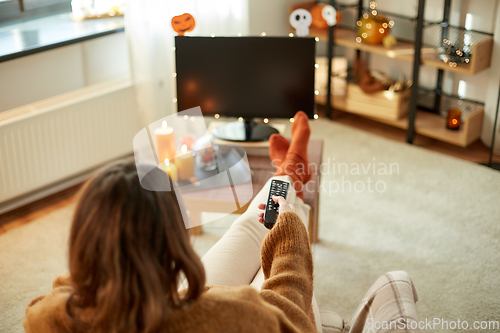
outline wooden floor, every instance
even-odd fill
[[[72,203],[77,193],[81,186],[80,184],[44,198],[25,206],[16,209],[1,215],[0,216],[0,234],[1,234],[15,228],[39,218],[53,211],[66,206]]]
[[[32,221],[53,211],[68,205],[72,203],[81,185],[80,184],[25,206],[4,214],[0,216],[0,234]],[[463,148],[422,136],[416,135],[414,141],[414,145],[461,159],[477,163],[484,163],[488,161],[489,155],[489,149],[479,140],[472,144],[467,148]],[[339,111],[334,111],[334,121],[346,125],[366,131],[395,141],[406,142],[406,131],[352,114],[346,113]],[[493,160],[495,162],[500,162],[500,156],[496,155]],[[320,117],[324,117],[324,110],[319,109]]]

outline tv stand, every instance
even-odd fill
[[[229,141],[250,142],[267,141],[272,134],[279,133],[277,129],[267,124],[255,122],[252,118],[247,118],[242,121],[238,121],[230,122],[214,128],[212,133],[216,138]]]

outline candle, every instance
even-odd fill
[[[159,165],[159,168],[163,170],[163,171],[167,173],[173,182],[177,182],[178,180],[178,170],[175,164],[170,164],[168,157],[164,162]]]
[[[158,158],[159,161],[163,161],[166,159],[173,160],[175,157],[175,136],[173,127],[168,127],[166,121],[162,121],[162,127],[158,128],[154,131],[156,142],[156,146]]]
[[[194,176],[194,158],[190,150],[189,151],[185,143],[181,148],[181,152],[178,153],[175,158],[175,163],[177,167],[178,171],[178,175],[180,180],[188,180]]]
[[[447,128],[453,130],[457,130],[460,128],[461,120],[461,110],[452,108],[448,110],[447,119]]]

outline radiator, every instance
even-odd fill
[[[41,191],[83,174],[115,158],[132,153],[133,149],[132,144],[134,136],[140,129],[132,84],[130,78],[125,78],[101,83],[8,111],[0,113],[0,211],[31,194],[32,196]]]

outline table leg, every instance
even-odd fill
[[[316,208],[311,207],[310,212],[308,227],[308,229],[310,244],[317,243],[318,241],[318,233],[317,216],[315,216],[316,212],[313,210]]]

